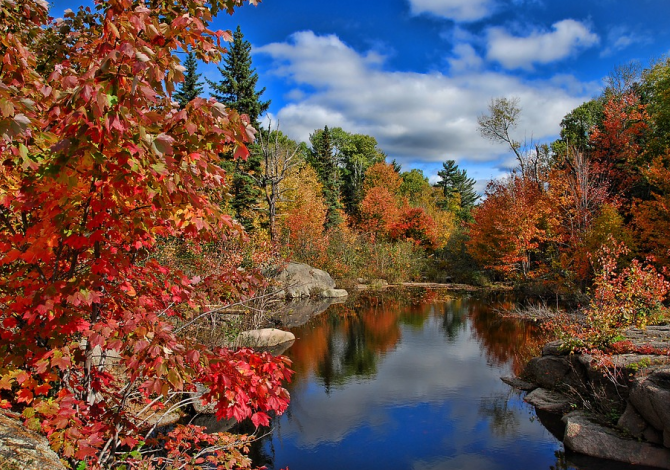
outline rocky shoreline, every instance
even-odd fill
[[[539,410],[561,414],[565,426],[563,441],[567,449],[595,457],[670,470],[670,326],[651,326],[644,329],[629,329],[623,336],[630,352],[607,355],[596,355],[566,351],[561,348],[561,342],[551,342],[544,347],[541,356],[530,360],[520,378],[503,378],[503,381],[514,387],[529,392],[524,399]]]

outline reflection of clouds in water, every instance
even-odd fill
[[[412,470],[495,470],[502,467],[496,463],[494,459],[477,454],[462,454],[452,458],[446,458],[427,462],[421,461],[415,462],[412,466]]]
[[[350,382],[343,388],[333,388],[327,396],[322,389],[310,388],[303,393],[294,392],[293,410],[289,419],[282,419],[282,436],[294,438],[301,447],[313,447],[319,444],[340,442],[349,433],[363,426],[379,428],[397,425],[384,407],[399,404],[410,407],[425,403],[441,404],[450,396],[459,395],[461,401],[442,418],[444,423],[450,426],[457,422],[459,439],[465,437],[463,445],[470,443],[487,428],[477,431],[485,419],[480,412],[480,401],[483,394],[488,396],[497,392],[504,393],[509,389],[500,380],[501,370],[486,365],[486,360],[477,342],[472,340],[470,334],[463,332],[453,342],[445,343],[444,334],[440,329],[441,317],[431,317],[423,331],[403,327],[402,342],[394,352],[381,359],[375,379],[371,381]],[[436,406],[436,412],[443,408]]]

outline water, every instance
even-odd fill
[[[298,339],[286,354],[292,359],[296,374],[290,386],[291,402],[288,412],[273,421],[273,429],[251,450],[255,463],[273,469],[307,470],[352,469],[474,470],[533,469],[620,469],[629,467],[576,456],[565,455],[562,444],[542,425],[533,408],[523,402],[522,395],[500,381],[500,377],[519,373],[527,359],[537,352],[542,340],[537,329],[521,322],[501,319],[493,310],[497,302],[460,297],[449,300],[435,299],[435,293],[426,292],[418,300],[402,292],[385,299],[365,296],[353,305],[333,306],[304,326],[292,329]]]

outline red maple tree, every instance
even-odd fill
[[[195,99],[181,111],[169,96],[184,75],[175,51],[190,49],[204,61],[218,60],[224,51],[218,42],[228,34],[207,29],[213,15],[222,9],[231,13],[243,0],[176,0],[168,2],[96,1],[96,8],[69,14],[58,24],[50,23],[45,1],[19,0],[0,4],[0,155],[0,387],[3,407],[20,411],[28,427],[47,433],[53,448],[72,463],[85,459],[91,467],[108,465],[133,450],[145,439],[142,415],[131,411],[130,403],[148,410],[170,406],[197,381],[210,388],[203,400],[217,402],[217,417],[251,418],[255,424],[268,424],[268,412],[284,412],[289,400],[281,381],[290,378],[287,360],[248,350],[207,350],[175,327],[190,322],[199,303],[198,280],[162,266],[153,255],[158,242],[167,236],[208,241],[238,228],[216,203],[223,190],[224,174],[218,165],[219,155],[232,149],[237,158],[247,157],[246,143],[254,137],[248,119],[211,100]],[[165,444],[164,462],[193,464],[209,459],[221,465],[227,460],[247,465],[225,449],[224,437],[206,437],[200,429],[178,427],[165,441],[190,442],[190,446]],[[222,277],[217,281],[233,285],[245,279]],[[118,364],[113,368],[105,367],[113,352]]]

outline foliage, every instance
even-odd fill
[[[490,182],[487,188],[485,201],[473,212],[473,222],[469,224],[470,239],[467,243],[469,253],[485,267],[498,273],[516,280],[526,280],[538,277],[546,271],[546,245],[555,238],[555,223],[554,214],[546,194],[539,190],[535,182],[517,175],[511,175],[507,180]]]
[[[179,86],[178,90],[173,95],[174,100],[179,103],[179,104],[182,109],[191,101],[202,94],[203,90],[202,84],[199,80],[200,76],[197,72],[197,63],[195,54],[190,51],[184,64],[185,69],[184,80]]]
[[[624,244],[611,240],[598,251],[598,258],[600,269],[595,278],[593,299],[585,312],[588,320],[588,327],[585,334],[587,344],[599,346],[607,346],[625,329],[631,326],[642,327],[667,313],[667,309],[663,304],[670,288],[670,283],[649,263],[642,263],[634,259],[627,268],[619,268],[619,258],[629,252]]]
[[[342,221],[341,213],[342,205],[340,199],[340,184],[337,163],[329,128],[326,125],[323,130],[318,130],[314,133],[310,135],[310,141],[312,146],[312,150],[308,156],[308,160],[316,172],[321,183],[324,197],[328,209],[325,227],[330,228],[339,225]]]
[[[252,66],[251,45],[249,41],[245,40],[239,25],[233,35],[229,50],[225,57],[222,65],[217,67],[222,77],[218,83],[207,79],[209,85],[213,91],[212,95],[225,106],[249,117],[249,121],[255,128],[259,127],[258,120],[262,114],[266,112],[270,105],[270,101],[261,101],[261,95],[265,92],[265,88],[257,91],[258,74]]]
[[[452,160],[447,160],[443,165],[443,169],[437,172],[440,179],[435,185],[441,188],[446,199],[445,206],[455,213],[462,220],[471,220],[470,214],[479,197],[474,189],[475,182],[474,179],[468,177],[465,170],[459,170],[458,165]]]
[[[67,14],[63,24],[48,26],[43,2],[27,0],[0,5],[1,48],[4,60],[0,90],[0,148],[3,164],[0,168],[0,339],[0,386],[3,406],[21,410],[28,427],[46,433],[53,448],[70,463],[85,460],[91,468],[109,466],[141,445],[151,431],[128,406],[132,403],[150,409],[174,404],[174,399],[200,381],[210,389],[204,400],[217,402],[217,416],[251,417],[255,425],[266,423],[269,412],[284,412],[289,396],[280,384],[290,377],[287,360],[249,351],[207,350],[174,325],[194,321],[194,307],[204,307],[206,297],[198,289],[206,281],[163,266],[153,255],[159,241],[167,237],[206,241],[239,230],[217,205],[225,188],[218,155],[228,152],[245,159],[253,133],[247,120],[213,100],[194,99],[181,110],[173,108],[170,94],[183,76],[175,51],[189,48],[206,61],[219,59],[223,51],[217,42],[227,34],[207,29],[213,14],[221,10],[233,11],[242,1],[180,0],[133,7],[127,0],[111,0],[100,4],[81,21],[81,15]],[[207,439],[196,428],[187,427],[168,437],[164,448],[174,453],[174,467],[190,464],[192,445]],[[64,53],[42,57],[32,48],[55,28],[65,32]],[[217,278],[231,292],[253,291],[252,276]],[[110,351],[117,351],[120,365],[112,372],[103,364]],[[41,76],[36,66],[53,72]]]
[[[283,183],[283,188],[287,198],[278,204],[278,210],[281,214],[278,218],[279,229],[284,245],[295,255],[308,264],[316,265],[321,263],[325,250],[325,236],[324,229],[327,213],[327,207],[324,198],[321,184],[315,171],[310,165],[305,163],[297,172],[287,177]]]
[[[235,110],[240,114],[248,116],[249,121],[254,128],[258,129],[260,125],[258,119],[269,107],[271,101],[261,101],[261,96],[266,89],[256,90],[258,75],[252,66],[251,45],[244,37],[239,26],[233,34],[229,50],[225,57],[222,65],[218,69],[222,77],[219,82],[207,81],[212,90],[212,96],[227,107]],[[252,152],[246,160],[227,161],[224,165],[225,170],[232,174],[231,191],[232,198],[230,205],[237,220],[249,231],[253,231],[256,214],[261,198],[261,190],[256,184],[254,177],[262,172],[262,165],[260,152]]]

